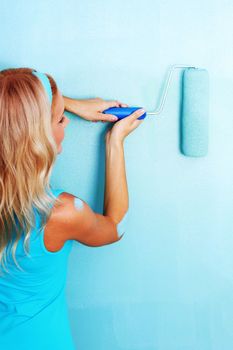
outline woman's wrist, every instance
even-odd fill
[[[118,137],[110,136],[110,137],[106,139],[106,147],[108,148],[112,148],[112,147],[116,148],[120,148],[123,147],[124,143],[124,139]]]
[[[81,105],[81,101],[64,96],[63,97],[65,110],[67,110],[69,112],[77,114],[77,113],[79,109],[79,105]]]

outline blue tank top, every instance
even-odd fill
[[[44,229],[39,233],[41,218],[38,212],[34,210],[36,219],[35,227],[31,232],[29,258],[26,254],[23,247],[23,238],[20,239],[16,251],[16,259],[20,266],[24,271],[19,270],[15,265],[13,258],[8,259],[7,267],[10,273],[5,273],[0,275],[0,349],[15,350],[38,350],[47,349],[66,350],[75,349],[73,341],[69,322],[65,291],[67,271],[68,259],[72,246],[73,240],[66,241],[63,247],[58,252],[51,252],[47,250],[44,244]],[[65,190],[60,189],[50,189],[57,198]]]

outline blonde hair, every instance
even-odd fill
[[[56,159],[57,153],[57,146],[52,133],[52,123],[54,105],[56,101],[57,87],[53,78],[47,74],[51,85],[53,97],[52,106],[51,106],[47,95],[39,79],[31,73],[34,69],[26,68],[13,68],[0,71],[0,265],[8,271],[6,267],[8,252],[8,245],[13,242],[13,231],[16,230],[16,238],[10,252],[16,265],[22,270],[16,260],[16,248],[21,237],[25,232],[25,238],[23,244],[24,249],[29,254],[29,242],[31,231],[35,226],[35,218],[33,207],[38,211],[42,218],[41,230],[42,230],[51,214],[52,206],[55,202],[60,202],[51,191],[49,182],[53,165]]]

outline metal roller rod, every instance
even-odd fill
[[[163,96],[162,96],[160,105],[158,109],[152,112],[147,112],[147,115],[156,115],[160,114],[163,110],[164,106],[167,96],[168,89],[169,89],[172,76],[173,73],[176,68],[197,68],[197,67],[186,65],[176,64],[171,66],[169,74],[164,90]]]

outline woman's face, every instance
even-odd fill
[[[70,121],[64,114],[64,101],[62,96],[59,90],[57,92],[56,98],[56,102],[54,106],[53,112],[52,125],[53,135],[57,145],[58,149],[58,153],[61,153],[62,149],[62,147],[61,143],[64,138],[64,132],[65,128]]]

